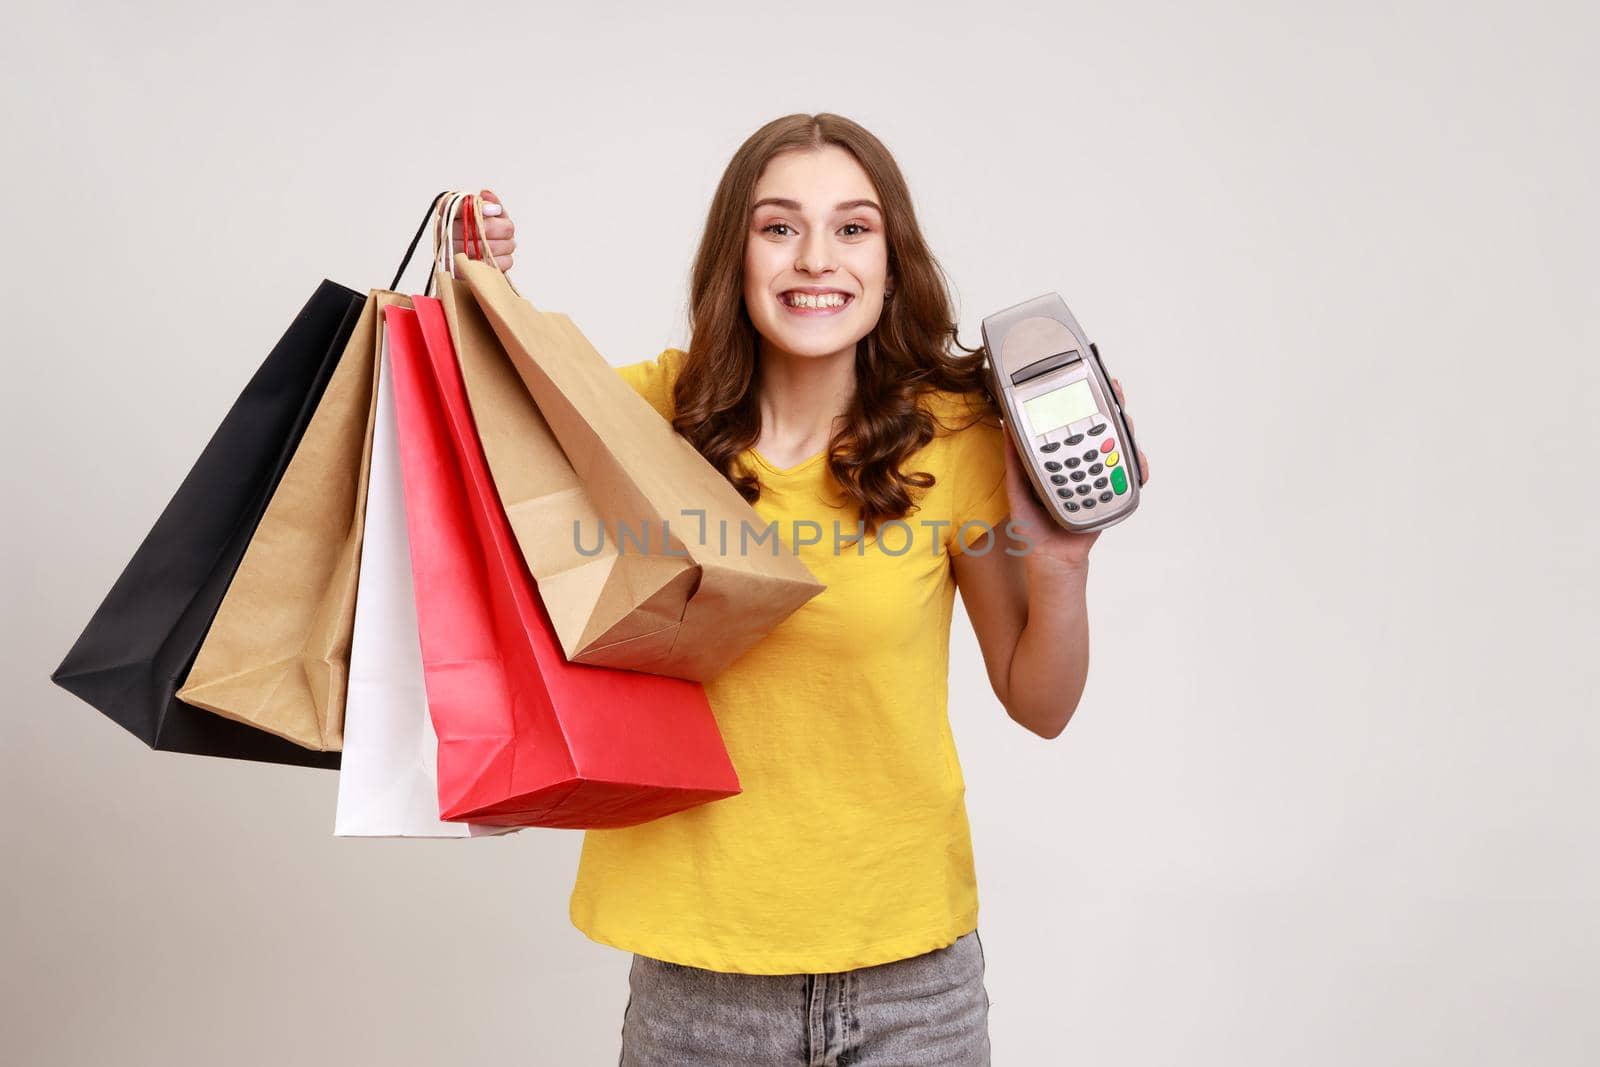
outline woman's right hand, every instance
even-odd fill
[[[494,258],[491,262],[504,272],[511,269],[516,245],[514,223],[495,194],[487,188],[480,193],[483,204],[482,226],[489,250]],[[452,244],[454,248],[464,249],[463,220],[458,213],[452,231]],[[481,252],[472,258],[489,261],[488,257]]]

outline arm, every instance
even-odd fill
[[[955,579],[973,624],[993,690],[1014,721],[1041,737],[1053,739],[1063,731],[1077,706],[1086,683],[1089,655],[1088,623],[1085,598],[1088,569],[1086,559],[1079,565],[1040,556],[1037,543],[1026,556],[1008,555],[1006,549],[1022,551],[1022,543],[987,532],[965,552],[952,558]]]
[[[1078,706],[1088,676],[1089,644],[1086,596],[1089,551],[1101,532],[1077,533],[1060,528],[1037,501],[1008,435],[1005,440],[1007,496],[1011,511],[1010,537],[998,537],[989,530],[966,551],[951,558],[954,577],[973,624],[993,690],[1013,720],[1043,738],[1059,737]],[[1142,451],[1137,457],[1142,485],[1149,482],[1149,461]],[[1126,410],[1120,384],[1112,382]]]

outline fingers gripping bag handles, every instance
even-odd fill
[[[358,292],[323,280],[250,379],[189,472],[51,678],[157,750],[327,768],[339,766],[336,752],[314,751],[244,723],[184,704],[175,696],[210,627],[249,542],[314,413],[364,310]]]
[[[414,309],[386,308],[418,620],[429,708],[438,737],[440,817],[504,825],[598,828],[632,825],[740,792],[702,685],[682,679],[570,663],[565,658],[493,487],[473,423],[441,305],[419,296]]]

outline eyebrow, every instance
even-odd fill
[[[752,213],[763,206],[768,205],[778,206],[787,210],[798,211],[802,209],[802,205],[797,201],[785,198],[767,197],[754,203],[751,209]],[[856,199],[842,202],[835,205],[834,211],[846,211],[861,207],[868,207],[882,214],[882,208],[871,199]]]

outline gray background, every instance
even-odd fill
[[[951,710],[970,790],[997,1064],[1583,1064],[1597,1048],[1596,666],[1596,264],[1594,16],[1582,4],[1441,3],[798,6],[757,17],[741,4],[646,6],[60,4],[13,12],[4,51],[6,336],[4,878],[0,882],[0,1024],[8,1062],[35,1064],[605,1064],[614,1062],[629,956],[582,938],[565,916],[580,835],[543,829],[468,843],[334,840],[331,773],[154,753],[46,680],[260,359],[322,276],[359,288],[385,284],[426,200],[440,187],[493,186],[519,221],[518,284],[540,305],[569,312],[617,364],[685,342],[686,274],[715,181],[738,143],[766,120],[792,111],[840,111],[878,133],[906,170],[928,238],[956,285],[967,344],[985,313],[1053,288],[1064,295],[1124,383],[1155,478],[1139,513],[1094,549],[1092,678],[1070,729],[1047,743],[1009,722],[990,692],[964,615],[953,633]]]

